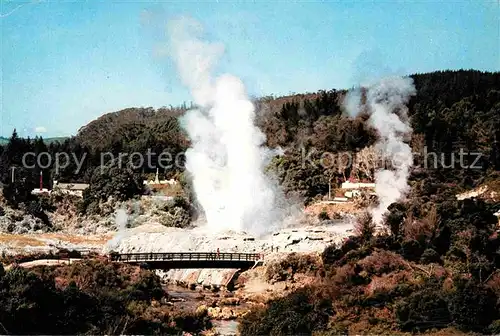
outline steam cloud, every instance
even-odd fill
[[[186,18],[182,18],[171,22],[169,26],[170,41],[173,52],[172,57],[177,65],[182,82],[190,89],[197,108],[188,112],[181,121],[191,140],[192,146],[186,153],[186,168],[192,177],[194,190],[198,201],[204,210],[209,229],[243,231],[259,234],[267,233],[280,217],[280,208],[277,204],[277,191],[270,179],[264,173],[264,168],[271,156],[271,151],[264,147],[265,136],[254,124],[255,108],[247,96],[243,83],[235,76],[224,74],[214,79],[212,72],[217,60],[224,53],[221,44],[207,43],[197,38],[202,32],[202,27],[195,21]]]
[[[410,77],[393,77],[384,79],[368,88],[366,95],[366,103],[370,117],[368,121],[378,132],[379,138],[376,144],[378,151],[383,154],[385,159],[391,161],[392,169],[381,169],[375,173],[376,193],[380,204],[372,210],[373,221],[380,225],[389,205],[402,199],[408,191],[409,187],[407,183],[413,161],[410,145],[404,142],[404,137],[410,135],[412,130],[409,124],[407,104],[412,95],[416,95],[416,90]],[[358,88],[349,92],[343,104],[350,116],[354,117],[359,114],[361,103],[361,92]]]

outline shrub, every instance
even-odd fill
[[[401,328],[404,330],[416,332],[420,332],[435,328],[443,328],[449,325],[451,321],[450,313],[448,309],[448,305],[444,294],[435,288],[429,287],[413,293],[406,299],[401,300],[396,303],[395,310],[397,318]]]
[[[330,220],[330,218],[327,212],[323,210],[324,211],[321,211],[318,215],[318,219],[322,221],[325,220]]]
[[[189,226],[195,215],[195,209],[185,198],[180,196],[176,196],[173,200],[168,202],[164,209],[167,213],[162,222],[163,225],[170,227],[179,227],[184,228]]]
[[[175,316],[174,320],[177,328],[183,331],[199,334],[198,333],[204,330],[210,329],[212,326],[210,318],[208,315],[207,310],[203,312],[199,312],[195,314],[183,312]]]
[[[350,263],[355,263],[370,255],[372,253],[373,249],[370,247],[362,247],[355,250],[352,250],[346,253],[337,263],[337,265],[342,265]]]
[[[267,308],[257,308],[248,313],[239,325],[239,331],[242,336],[251,335],[287,335],[310,334],[315,331],[325,329],[332,311],[331,301],[323,296],[313,288],[307,287],[298,290],[284,297],[270,301]]]
[[[427,213],[423,219],[417,220],[409,220],[405,221],[404,230],[405,239],[410,240],[415,240],[424,243],[428,242],[434,234],[437,227],[438,222],[439,218],[438,219],[437,211],[434,205]]]
[[[494,321],[489,325],[487,330],[488,334],[495,335],[496,335],[500,334],[500,319],[499,321],[498,319]]]
[[[83,266],[98,266],[96,272],[85,290],[80,289],[77,281],[71,280],[60,289],[55,286],[54,280],[66,280],[49,273],[50,269],[55,272],[58,268],[45,267],[36,269],[43,274],[43,278],[17,266],[0,277],[0,332],[8,334],[181,334],[183,330],[195,333],[211,328],[210,321],[206,315],[186,312],[175,313],[169,307],[153,305],[148,300],[163,296],[157,277],[149,272],[141,272],[136,276],[129,274],[123,274],[124,267],[113,271],[106,264],[92,263]],[[91,287],[95,282],[104,286],[118,285],[114,291]],[[78,278],[80,269],[71,274],[64,272],[57,274]],[[72,270],[66,266],[66,271]]]
[[[385,292],[388,293],[394,290],[399,285],[403,284],[408,277],[407,272],[400,272],[402,273],[385,274],[381,276],[373,276],[370,283],[365,289],[366,295],[371,296],[377,293]]]
[[[3,329],[9,333],[16,334],[44,334],[79,333],[87,331],[87,322],[99,314],[94,314],[96,303],[89,297],[73,287],[63,292],[56,290],[53,282],[42,280],[34,274],[21,268],[14,268],[6,273],[0,280],[0,319]]]
[[[440,263],[441,261],[439,254],[433,249],[428,248],[428,249],[425,250],[421,256],[420,261],[420,262],[424,264],[435,263]]]
[[[388,228],[391,233],[395,238],[399,237],[401,233],[403,224],[406,214],[406,206],[402,203],[392,203],[388,208],[388,213],[385,217],[385,224]]]
[[[358,217],[354,225],[354,232],[356,236],[360,237],[365,241],[367,242],[371,240],[375,232],[375,230],[376,226],[372,219],[372,216],[368,213],[370,212],[364,212],[363,214]]]
[[[334,274],[332,278],[333,282],[338,285],[351,284],[355,281],[352,280],[357,276],[357,274],[353,265],[349,264],[336,268]]]
[[[125,292],[126,296],[128,293],[128,300],[150,301],[154,299],[157,300],[161,299],[165,294],[161,286],[159,277],[151,272],[146,272],[142,271],[137,280],[133,282],[133,284],[129,286]]]
[[[492,290],[496,295],[500,297],[500,273],[497,272],[497,273],[492,274],[486,283],[486,287]]]
[[[345,260],[344,256],[351,251],[356,251],[361,245],[361,238],[355,236],[347,238],[339,248],[334,244],[326,247],[321,256],[324,266],[333,265],[337,265],[342,264],[342,260]]]
[[[469,272],[474,278],[480,282],[482,282],[485,280],[496,270],[495,263],[489,260],[483,255],[477,254],[479,253],[475,253],[470,257],[469,264]]]
[[[497,310],[493,308],[496,304],[496,298],[492,290],[474,281],[460,281],[457,285],[456,291],[452,293],[449,302],[449,309],[454,323],[462,329],[480,332],[484,331],[493,320],[497,318]]]
[[[405,240],[401,245],[401,254],[405,259],[413,261],[418,261],[423,253],[424,249],[420,243],[418,241],[414,240]]]
[[[360,267],[352,264],[348,264],[341,267],[335,268],[332,278],[333,284],[337,286],[341,289],[341,288],[345,288],[349,289],[351,287],[364,284],[368,281],[360,275]]]
[[[280,281],[291,280],[296,273],[300,273],[312,275],[315,275],[321,268],[320,260],[316,257],[306,254],[291,253],[284,259],[274,263],[268,266],[266,270],[266,276],[267,280],[272,280],[273,282]]]
[[[67,265],[55,268],[52,273],[58,280],[60,287],[65,288],[69,283],[74,282],[80,289],[86,293],[94,295],[99,295],[103,293],[108,293],[114,295],[120,295],[128,300],[142,300],[149,301],[153,299],[158,299],[164,295],[161,285],[159,277],[150,271],[138,268],[133,266],[114,263],[103,260],[85,260]],[[33,269],[40,273],[44,268],[42,267]]]
[[[358,262],[358,263],[364,270],[370,274],[380,275],[405,268],[405,263],[403,259],[398,255],[390,251],[380,250],[374,252],[369,256]]]
[[[384,234],[380,234],[373,237],[373,238],[370,242],[370,246],[374,248],[383,249],[391,251],[399,251],[401,247],[399,242],[391,235]]]

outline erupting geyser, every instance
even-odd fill
[[[197,108],[187,112],[181,123],[191,139],[192,146],[186,153],[186,168],[192,177],[194,189],[198,201],[203,208],[209,229],[243,231],[259,234],[268,232],[280,218],[281,212],[277,202],[277,189],[271,181],[264,173],[264,168],[271,156],[271,151],[263,146],[266,136],[254,125],[255,109],[246,93],[244,85],[237,77],[230,75],[222,75],[214,80],[212,76],[213,67],[218,57],[222,54],[223,48],[218,44],[205,43],[196,37],[202,32],[199,24],[189,19],[184,18],[173,21],[169,26],[169,30],[173,52],[172,56],[176,63],[183,83],[189,87]]]
[[[384,215],[391,204],[400,200],[405,196],[409,189],[408,180],[413,162],[411,147],[403,140],[410,135],[412,130],[409,123],[407,104],[412,96],[417,93],[411,77],[391,77],[386,78],[367,88],[366,97],[366,107],[371,116],[367,122],[377,130],[379,138],[376,144],[377,152],[381,154],[381,160],[390,164],[390,169],[380,169],[375,173],[376,191],[379,203],[371,212],[375,223],[380,224],[383,220]],[[361,98],[360,89],[349,92],[345,104],[346,109],[351,116],[355,116],[360,112]]]

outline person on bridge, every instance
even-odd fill
[[[217,259],[221,258],[220,257],[220,251],[218,247],[217,249]]]

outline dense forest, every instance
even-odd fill
[[[456,191],[486,184],[499,195],[500,191],[499,157],[500,117],[499,75],[469,71],[447,72],[413,75],[418,94],[410,103],[411,124],[414,132],[411,142],[414,152],[427,145],[428,152],[449,153],[460,150],[482,153],[481,169],[448,168],[432,169],[414,169],[410,179],[411,191],[407,198],[390,206],[384,220],[385,233],[376,235],[374,225],[368,213],[358,218],[353,235],[340,246],[331,246],[324,251],[319,262],[306,256],[292,255],[269,269],[268,278],[273,281],[293,280],[296,273],[316,276],[314,283],[281,298],[270,301],[266,307],[254,309],[242,322],[240,329],[242,335],[277,335],[300,334],[330,335],[347,334],[390,334],[397,335],[421,333],[440,335],[477,333],[497,335],[500,331],[500,293],[499,289],[500,247],[498,220],[492,213],[499,209],[497,201],[486,198],[456,200]],[[373,141],[372,130],[365,129],[361,120],[348,120],[329,104],[331,110],[309,124],[302,118],[291,117],[283,120],[298,120],[283,126],[284,131],[275,140],[277,144],[308,142],[312,146],[354,151],[367,146]],[[313,197],[316,193],[325,191],[327,180],[314,179],[314,174],[302,171],[298,164],[297,154],[291,154],[280,162],[289,166],[284,170],[284,182],[288,181],[291,188],[302,186],[305,194]],[[287,115],[300,115],[301,104],[294,102],[282,106]],[[315,101],[316,107],[333,96],[338,101],[343,93],[332,92],[321,94]],[[331,124],[321,128],[322,119]],[[299,133],[298,128],[315,131]],[[323,189],[319,188],[318,181],[324,181]]]
[[[330,246],[323,253],[319,262],[308,256],[292,254],[268,270],[268,279],[272,281],[293,280],[296,275],[305,274],[316,277],[312,283],[281,298],[270,301],[266,307],[258,307],[246,316],[240,327],[241,335],[296,335],[301,334],[328,335],[356,335],[363,334],[386,335],[409,335],[419,333],[427,333],[437,335],[458,335],[467,333],[496,334],[500,333],[500,275],[498,271],[500,265],[498,221],[485,203],[479,200],[447,201],[421,207],[417,199],[413,202],[394,204],[386,220],[387,233],[375,235],[369,218],[362,216],[356,226],[356,233],[340,246]]]

